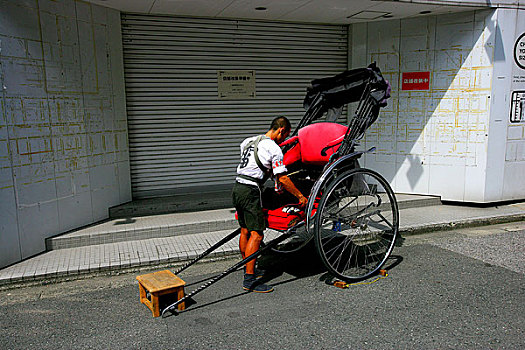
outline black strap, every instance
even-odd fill
[[[264,135],[259,135],[253,140],[248,143],[243,150],[243,154],[252,144],[254,148],[254,155],[257,165],[263,173],[264,175],[262,179],[257,178],[246,175],[237,174],[237,176],[244,179],[254,181],[259,185],[263,185],[270,176],[271,174],[271,170],[264,167],[258,156],[258,145],[262,140],[267,139],[271,139]]]
[[[254,147],[254,154],[255,160],[257,164],[260,169],[265,175],[269,173],[269,169],[268,169],[263,165],[258,156],[258,146],[259,142],[265,139],[270,139],[270,138],[264,135],[259,135],[257,138],[251,141],[246,145],[245,149],[246,149],[253,145]]]

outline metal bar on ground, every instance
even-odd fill
[[[189,262],[185,265],[180,268],[175,272],[173,273],[176,275],[183,271],[203,258],[208,255],[213,251],[231,240],[239,234],[241,229],[239,228],[234,231],[216,243],[204,252],[202,253],[194,259]]]
[[[183,302],[187,300],[216,282],[223,278],[248,262],[256,258],[260,255],[265,251],[283,241],[293,234],[298,227],[304,225],[304,221],[289,229],[280,236],[267,243],[264,247],[261,248],[257,251],[229,268],[208,281],[195,290],[185,296],[174,303],[168,306],[162,311],[161,316],[163,316],[167,311],[171,311],[173,313],[177,313],[174,309],[178,305]]]

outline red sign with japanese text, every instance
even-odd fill
[[[401,90],[429,90],[430,86],[430,72],[402,72],[402,81]]]

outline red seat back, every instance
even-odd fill
[[[300,147],[301,161],[306,164],[319,165],[323,165],[328,162],[329,158],[339,147],[338,145],[327,150],[327,155],[322,157],[321,153],[322,149],[328,145],[328,143],[344,135],[347,130],[347,126],[335,123],[322,122],[322,123],[311,124],[299,130],[298,135]]]
[[[298,141],[298,136],[295,136],[291,138],[280,144],[281,147],[288,144],[294,144],[291,149],[288,150],[284,155],[283,162],[285,166],[291,165],[292,164],[300,160],[301,160],[301,149],[300,145]]]

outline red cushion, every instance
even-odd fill
[[[305,212],[302,210],[296,210],[296,207],[292,206],[284,206],[273,210],[268,210],[267,215],[268,227],[275,230],[284,231],[297,223],[305,218]]]
[[[264,214],[267,220],[267,226],[268,228],[280,231],[285,231],[289,228],[301,221],[305,219],[305,214],[304,210],[300,209],[295,209],[298,207],[287,205],[273,210],[263,209]],[[236,210],[235,215],[235,219],[238,220],[238,214]]]
[[[299,130],[298,134],[300,147],[301,159],[304,164],[323,165],[327,163],[330,157],[339,147],[339,145],[336,146],[327,150],[327,155],[322,157],[321,153],[322,149],[327,146],[329,142],[334,140],[344,135],[347,130],[347,126],[335,123],[322,122],[322,123],[311,124]]]

